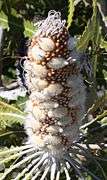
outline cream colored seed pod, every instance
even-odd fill
[[[64,67],[69,64],[64,58],[60,58],[56,57],[58,58],[53,58],[49,61],[50,62],[46,64],[51,68],[55,69],[59,69]]]
[[[30,135],[30,140],[34,146],[38,148],[46,146],[45,145],[45,144],[40,134],[38,135],[34,134],[33,133],[31,137]]]
[[[33,111],[32,112],[36,120],[39,120],[47,118],[46,117],[46,111],[42,109],[41,110],[38,106],[34,106],[33,109]]]
[[[39,77],[42,78],[46,77],[47,73],[47,70],[45,66],[39,65],[34,62],[32,62],[32,70],[34,74],[36,77],[35,78]]]
[[[52,39],[48,38],[39,38],[38,43],[41,49],[45,51],[53,51],[55,47],[55,45]]]
[[[39,104],[40,106],[40,107],[44,109],[45,107],[45,109],[49,109],[58,108],[59,104],[50,100],[46,101],[48,102],[44,102]]]
[[[39,102],[40,104],[40,102],[44,102],[50,99],[51,97],[50,96],[46,96],[43,92],[43,91],[38,92],[40,91],[33,91],[30,96],[30,98],[29,96],[30,100],[35,100]]]
[[[42,90],[48,86],[48,82],[46,80],[38,79],[37,80],[34,76],[34,78],[31,78],[31,83],[34,89],[37,90],[35,89],[39,90]]]
[[[34,60],[38,62],[38,61],[42,61],[43,60],[45,56],[45,52],[36,45],[33,46],[33,47],[29,49],[29,52],[30,54],[33,59]]]
[[[63,88],[60,84],[56,83],[57,84],[51,84],[46,88],[44,90],[44,94],[47,96],[54,96],[60,94],[62,92]]]

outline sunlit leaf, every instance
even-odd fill
[[[97,7],[96,2],[96,0],[93,0],[93,14],[91,19],[89,19],[89,20],[86,27],[85,28],[84,32],[83,33],[79,39],[77,43],[77,50],[80,51],[85,52],[86,49],[88,45],[90,40],[92,40],[92,41],[96,38],[96,31],[100,31],[99,30],[99,25],[97,19],[97,10],[96,5]],[[100,37],[97,37],[97,41],[98,39]],[[98,33],[100,32],[97,32]]]
[[[0,11],[0,25],[4,28],[9,28],[10,24],[11,25],[17,29],[18,29],[18,31],[23,28],[22,25],[23,24],[18,23],[18,15],[14,9],[12,12],[12,16],[9,17],[12,19],[7,19],[10,18],[6,15],[5,14],[3,11]],[[29,37],[30,36],[35,32],[35,28],[32,22],[29,21],[24,19],[25,20],[22,19],[24,26],[24,34]],[[17,21],[14,20],[17,19]],[[14,13],[14,17],[13,15]]]
[[[101,39],[101,45],[100,43],[101,48],[104,48],[107,52],[107,41],[106,41],[103,39]]]
[[[18,123],[23,124],[24,120],[24,113],[18,109],[13,106],[8,104],[1,101],[0,102],[0,130],[1,132],[4,131],[7,126],[9,126],[9,127],[13,124]]]
[[[68,0],[69,5],[68,8],[68,14],[67,25],[68,23],[67,27],[69,28],[71,25],[73,18],[75,6],[74,8],[74,0]]]

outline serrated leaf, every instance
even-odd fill
[[[34,33],[36,29],[33,24],[33,23],[27,20],[24,20],[24,24],[25,30],[24,32],[25,36],[31,37],[33,33]]]
[[[0,132],[4,132],[4,131],[8,125],[9,128],[12,124],[18,123],[23,124],[24,120],[24,113],[18,109],[13,106],[8,104],[1,101],[0,102]]]
[[[4,111],[8,112],[12,112],[16,113],[21,114],[23,115],[24,113],[22,111],[15,107],[6,103],[2,101],[0,101],[0,112],[4,112]]]
[[[84,52],[86,49],[90,40],[93,38],[93,33],[92,28],[93,30],[93,25],[92,21],[88,20],[90,21],[86,24],[88,25],[86,26],[84,31],[81,37],[80,38],[77,42],[77,46],[76,46],[78,51],[80,51]]]
[[[93,70],[94,74],[94,78],[96,78],[97,65],[98,63],[97,64],[99,54],[97,53],[96,52],[99,47],[101,40],[101,30],[99,20],[98,22],[97,18],[96,16],[96,20],[93,21],[96,21],[94,28],[93,26],[94,30],[93,28],[94,32],[94,36],[92,41],[93,45],[93,54],[94,54],[92,58]]]
[[[67,28],[69,28],[70,27],[72,22],[75,8],[74,5],[74,0],[68,0],[69,5],[68,8],[68,12],[67,25],[68,23]]]
[[[0,25],[4,28],[9,28],[9,25],[11,25],[17,29],[18,29],[18,31],[23,28],[22,25],[23,24],[18,23],[18,21],[15,21],[15,17],[17,20],[18,16],[18,15],[15,10],[12,10],[13,15],[14,14],[13,18],[11,15],[9,21],[8,19],[8,15],[7,17],[3,11],[0,11]],[[32,36],[32,35],[35,31],[36,28],[34,27],[33,23],[29,21],[24,19],[23,25],[24,24],[24,34],[27,36]],[[22,20],[23,22],[23,18]]]
[[[95,23],[98,22],[97,17],[97,10],[96,6],[97,8],[96,0],[93,0],[93,13],[92,18],[88,21],[87,26],[86,26],[84,31],[82,35],[78,41],[77,42],[77,46],[76,46],[78,51],[80,51],[84,52],[86,49],[88,45],[90,40],[94,41],[93,40],[96,36],[96,30],[98,26],[99,28],[98,24]]]

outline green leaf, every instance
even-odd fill
[[[101,120],[102,118],[107,117],[107,110],[105,110],[102,114],[98,115],[95,119],[97,120]]]
[[[36,30],[36,29],[33,24],[33,23],[29,21],[24,19],[24,27],[25,29],[24,34],[29,37],[33,36],[32,35]]]
[[[68,12],[67,25],[68,23],[67,28],[69,28],[70,27],[73,20],[74,11],[75,9],[74,4],[74,0],[68,0],[69,5],[68,8]]]
[[[77,40],[77,45],[76,46],[78,51],[80,51],[84,52],[86,49],[90,40],[93,38],[93,33],[92,28],[93,30],[93,25],[92,21],[89,20],[86,27],[85,28],[85,29],[82,35],[78,41]]]
[[[89,122],[81,126],[80,129],[84,129],[88,127],[92,124],[95,123],[95,122],[100,120],[101,122],[102,118],[103,118],[107,117],[107,111],[106,110],[101,114],[96,117],[96,118]]]
[[[24,120],[24,117],[25,113],[24,113],[18,109],[13,106],[8,104],[1,101],[0,102],[0,132],[4,132],[7,126],[9,127],[13,126],[11,125],[17,123],[23,124]]]
[[[99,28],[98,30],[99,26],[97,16],[97,7],[96,0],[93,0],[93,13],[92,18],[88,21],[87,26],[86,26],[84,31],[83,33],[77,42],[77,46],[76,46],[78,51],[80,51],[84,52],[86,49],[88,45],[90,40],[91,40],[93,41],[96,37],[96,32],[97,30],[99,34]],[[98,40],[98,37],[97,38]]]
[[[107,41],[106,41],[103,39],[101,39],[100,47],[105,49],[107,52]]]
[[[18,20],[19,17],[15,10],[12,10],[12,17],[10,14],[9,18],[3,11],[0,11],[0,25],[4,28],[9,28],[10,25],[14,27],[19,31],[19,29],[22,29],[22,27],[23,29],[22,24],[18,23],[19,22],[15,20]],[[36,28],[34,27],[33,23],[29,21],[24,19],[25,20],[22,19],[24,25],[24,34],[27,36],[32,36],[32,35],[35,31]]]
[[[22,114],[24,114],[22,111],[15,107],[6,103],[2,101],[0,101],[0,112],[5,112],[3,111],[10,112],[14,112],[20,114],[24,115]]]
[[[92,62],[93,66],[94,78],[96,78],[96,74],[98,62],[99,53],[96,53],[99,48],[99,47],[101,40],[101,30],[99,21],[97,20],[97,16],[95,21],[94,19],[95,25],[93,28],[95,29],[93,29],[94,33],[94,36],[92,41],[93,47],[92,52],[93,50]]]
[[[103,126],[107,126],[107,116],[103,118],[100,122],[102,125]]]
[[[8,18],[4,13],[3,11],[0,11],[0,26],[2,26],[4,28],[8,28],[9,27],[8,24]]]

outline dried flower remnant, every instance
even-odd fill
[[[28,144],[30,145],[25,145],[25,149],[22,151],[26,156],[19,162],[10,167],[4,174],[0,179],[3,180],[13,170],[18,168],[21,164],[27,163],[26,168],[21,171],[14,179],[17,180],[21,178],[25,180],[30,177],[33,180],[38,178],[38,177],[42,180],[50,173],[50,180],[59,180],[61,172],[65,172],[66,178],[68,180],[70,180],[69,169],[70,166],[74,168],[78,175],[81,176],[81,171],[80,173],[81,166],[77,161],[72,158],[77,154],[73,151],[73,147],[75,150],[74,142],[78,139],[79,133],[79,128],[82,122],[81,121],[85,111],[85,98],[86,94],[82,76],[80,73],[80,64],[79,60],[70,46],[70,38],[72,42],[72,40],[67,29],[65,25],[65,21],[61,19],[61,13],[54,11],[50,11],[47,18],[41,23],[38,24],[38,31],[33,35],[31,43],[28,50],[28,57],[24,62],[25,78],[25,82],[28,89],[30,93],[29,100],[26,104],[26,109],[27,115],[25,121],[25,128],[28,135]]]

